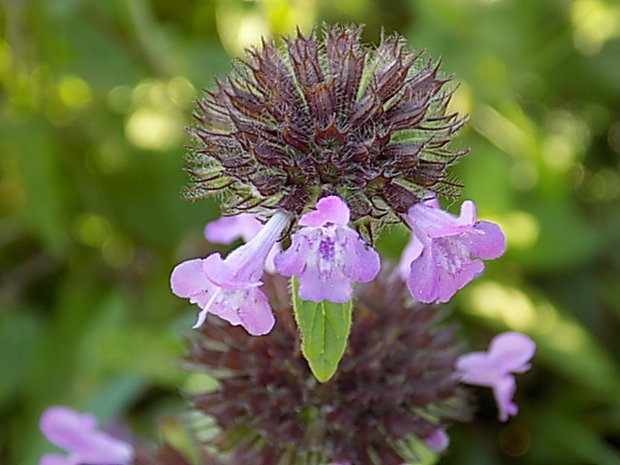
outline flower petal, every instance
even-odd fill
[[[45,410],[42,415],[39,424],[40,429],[50,442],[66,450],[73,450],[80,447],[84,440],[84,432],[92,430],[96,427],[96,421],[95,417],[89,414],[81,414],[71,409],[60,406],[53,406]]]
[[[249,291],[244,289],[231,291],[220,288],[218,294],[214,297],[212,302],[204,309],[225,320],[234,326],[242,324],[238,311],[241,304],[247,299],[247,295]]]
[[[306,259],[310,249],[310,241],[314,241],[318,235],[318,231],[307,231],[302,229],[293,235],[291,246],[287,249],[278,253],[274,258],[274,263],[278,272],[282,275],[288,277],[301,274],[306,264]]]
[[[528,363],[535,353],[536,345],[533,340],[524,334],[516,332],[504,332],[494,337],[489,344],[489,353],[495,364],[500,366],[505,373],[514,372],[521,373],[527,371],[530,367]]]
[[[281,249],[279,243],[276,243],[269,252],[266,258],[264,268],[265,272],[273,274],[276,273],[275,258]]]
[[[253,214],[243,213],[235,216],[225,216],[211,222],[207,223],[204,229],[204,235],[207,240],[217,243],[230,244],[238,238],[243,238],[246,243],[253,238],[260,230],[262,226]]]
[[[212,282],[226,289],[242,289],[261,285],[260,279],[263,274],[266,261],[269,254],[290,219],[290,214],[278,210],[252,239],[252,240],[229,253],[226,259],[222,259],[220,253],[213,253],[203,261],[203,271]]]
[[[504,422],[508,420],[509,416],[515,416],[518,412],[518,406],[512,401],[516,390],[516,382],[514,376],[509,375],[502,378],[495,383],[492,389],[498,407],[499,413],[498,415],[500,420]]]
[[[495,381],[505,375],[505,373],[498,373],[490,368],[492,365],[492,360],[490,356],[487,352],[471,352],[458,357],[455,364],[460,380],[466,383],[491,387]]]
[[[46,454],[42,456],[39,465],[73,465],[68,457],[58,454]]]
[[[89,444],[76,454],[76,461],[78,464],[107,465],[111,464],[118,465],[124,465],[129,463],[133,456],[133,448],[128,444],[111,437],[106,434],[101,432],[97,432],[97,436],[92,436]]]
[[[457,291],[465,286],[473,279],[481,274],[484,269],[484,263],[480,260],[471,260],[467,259],[456,272],[454,275],[442,269],[439,270],[438,277],[439,275],[437,297],[435,302],[440,303],[444,303],[449,301]]]
[[[321,227],[328,223],[332,223],[338,225],[347,225],[350,218],[350,212],[348,207],[343,200],[336,196],[328,196],[320,199],[317,203],[314,210],[303,215],[299,221],[299,225],[302,226]]]
[[[337,242],[342,249],[344,262],[342,268],[344,275],[357,282],[370,282],[376,277],[380,270],[380,258],[378,253],[372,248],[366,245],[355,230],[346,227],[336,229]]]
[[[203,259],[197,258],[182,262],[175,267],[171,275],[170,282],[172,292],[176,295],[183,298],[188,298],[207,289],[212,286],[207,277],[203,272]]]
[[[486,260],[499,258],[505,252],[506,246],[506,242],[505,237],[499,225],[488,221],[478,221],[475,224],[472,232],[467,235],[467,240],[470,245],[471,254],[476,257]]]
[[[434,260],[432,248],[426,247],[418,258],[413,261],[410,266],[410,273],[407,282],[407,286],[410,292],[415,299],[421,302],[428,303],[434,302],[439,296],[439,270]]]
[[[415,234],[411,234],[410,240],[403,251],[398,265],[399,273],[402,279],[406,280],[410,273],[412,261],[418,258],[422,252],[423,248],[423,244],[417,237]]]
[[[199,305],[201,310],[193,327],[198,328],[203,325],[210,312],[234,325],[242,324],[250,334],[263,334],[271,329],[275,323],[266,296],[256,288],[262,285],[261,278],[267,261],[280,235],[290,220],[290,214],[278,210],[249,242],[235,249],[224,260],[219,253],[214,253],[203,259],[189,260],[177,266],[173,272],[171,279],[172,291],[182,297],[189,297],[191,302]]]
[[[476,207],[473,201],[469,200],[465,200],[461,205],[460,214],[457,220],[457,224],[462,225],[473,226],[476,220]]]
[[[299,277],[299,297],[303,300],[318,302],[325,300],[337,303],[343,303],[348,302],[351,298],[352,287],[350,279],[343,275],[341,271],[337,269],[326,271],[320,270],[318,266],[308,266]]]
[[[273,328],[275,324],[275,319],[272,312],[267,298],[263,292],[257,289],[253,289],[249,291],[250,295],[247,303],[239,307],[238,314],[241,324],[249,334],[257,336],[269,333]]]
[[[422,203],[428,206],[436,209],[440,209],[440,204],[438,199],[436,198],[438,197],[432,197],[422,201]]]
[[[48,408],[42,415],[40,422],[40,429],[51,442],[67,450],[70,454],[69,463],[100,465],[112,464],[125,465],[130,461],[133,455],[133,448],[128,444],[112,437],[105,433],[95,429],[95,418],[89,414],[80,414],[70,409],[56,406]],[[57,461],[57,457],[50,459]]]
[[[437,237],[443,237],[461,233],[466,231],[472,227],[474,223],[469,216],[471,207],[466,208],[462,216],[458,218],[451,214],[438,208],[434,208],[427,205],[425,203],[419,202],[410,207],[408,214],[404,218],[407,223],[415,234],[419,236],[423,234],[432,238]]]
[[[202,271],[209,280],[216,285],[225,289],[244,289],[261,285],[260,278],[264,267],[262,262],[257,262],[258,265],[251,269],[247,267],[240,266],[232,260],[230,258],[234,251],[224,261],[219,253],[213,253],[203,260],[202,267]]]

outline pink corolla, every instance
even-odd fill
[[[115,438],[97,429],[97,420],[92,414],[81,414],[71,409],[60,406],[53,406],[45,410],[41,417],[39,425],[40,429],[50,442],[67,451],[68,455],[54,454],[46,454],[40,460],[39,465],[126,465],[132,460],[134,453],[133,448],[130,444]]]
[[[465,383],[489,387],[493,390],[494,395],[499,411],[499,420],[504,421],[518,413],[518,406],[512,401],[516,388],[514,373],[523,373],[529,370],[531,366],[529,362],[533,356],[536,348],[535,343],[526,335],[516,332],[506,332],[497,335],[490,342],[488,352],[474,352],[460,356],[456,363],[457,375]]]
[[[247,243],[259,233],[263,226],[254,214],[243,213],[235,216],[224,216],[214,221],[207,223],[204,229],[204,235],[206,239],[212,242],[225,244],[229,244],[240,238]],[[275,255],[281,250],[277,242],[270,250],[265,263],[265,270],[270,273],[275,273],[275,268],[273,261]]]
[[[356,231],[349,227],[350,212],[345,202],[336,196],[321,197],[314,210],[303,215],[299,222],[300,228],[292,237],[291,247],[275,256],[274,260],[277,271],[284,276],[297,276],[299,281],[299,295],[301,299],[317,302],[325,300],[340,303],[350,301],[352,289],[351,282],[368,282],[374,279],[380,268],[380,261],[378,253],[364,242]]]
[[[448,302],[457,291],[483,272],[484,268],[483,260],[495,259],[502,255],[505,250],[505,238],[499,226],[493,222],[476,220],[475,204],[471,201],[463,201],[459,218],[440,209],[437,202],[433,200],[414,204],[403,218],[412,231],[411,239],[401,258],[400,270],[413,297],[422,302],[428,303],[435,302],[439,303]]]
[[[218,243],[229,244],[241,237],[245,242],[249,242],[261,230],[262,226],[261,222],[257,219],[255,215],[248,213],[243,213],[233,216],[223,216],[216,220],[206,224],[204,230],[204,235],[207,240]]]
[[[208,313],[213,313],[234,325],[240,325],[253,335],[267,334],[273,328],[275,321],[267,297],[259,288],[262,284],[261,279],[268,255],[289,221],[290,214],[277,211],[255,236],[247,243],[234,250],[224,260],[219,253],[214,253],[203,259],[198,258],[185,261],[176,266],[172,273],[170,282],[173,293],[180,297],[187,298],[201,308],[194,328],[198,328],[204,324]]]

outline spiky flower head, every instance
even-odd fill
[[[451,329],[438,325],[436,307],[413,303],[396,272],[383,273],[372,283],[359,285],[354,313],[355,320],[348,348],[337,373],[329,382],[321,384],[314,379],[300,353],[291,314],[286,280],[273,275],[266,279],[265,289],[275,310],[279,309],[276,328],[267,336],[249,339],[240,328],[216,324],[204,326],[201,334],[191,341],[189,358],[198,370],[218,373],[220,386],[218,391],[191,395],[194,408],[214,418],[222,432],[208,443],[215,448],[223,463],[239,465],[250,464],[264,465],[277,463],[304,464],[350,463],[357,465],[400,465],[404,462],[416,462],[414,441],[434,438],[451,420],[468,420],[470,412],[454,368],[457,352]]]
[[[453,194],[456,186],[447,177],[446,168],[467,151],[450,150],[448,142],[465,122],[455,113],[447,114],[447,104],[455,86],[448,85],[450,79],[439,75],[439,64],[405,48],[405,39],[398,35],[383,35],[377,47],[360,42],[362,27],[324,26],[320,34],[315,30],[306,36],[299,32],[292,38],[284,38],[282,46],[263,41],[262,47],[248,50],[244,58],[234,62],[230,76],[197,102],[196,124],[188,131],[197,143],[187,159],[187,168],[193,180],[186,194],[194,199],[216,192],[224,194],[224,212],[230,214],[251,210],[284,210],[297,216],[321,197],[337,194],[350,206],[352,221],[367,225],[396,221],[415,203],[432,194]]]

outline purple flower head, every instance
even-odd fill
[[[275,321],[265,294],[257,288],[262,285],[261,278],[268,255],[289,221],[289,214],[282,212],[276,212],[260,231],[250,242],[237,248],[223,260],[219,253],[214,253],[203,259],[190,259],[176,266],[171,275],[171,286],[173,293],[180,297],[189,298],[191,303],[196,303],[202,309],[193,328],[201,327],[209,313],[213,313],[226,320],[233,325],[242,325],[251,335],[262,335],[272,330]]]
[[[490,342],[488,352],[474,352],[460,356],[456,362],[457,374],[463,382],[492,388],[499,410],[499,420],[504,421],[518,413],[518,406],[512,401],[516,388],[516,382],[513,373],[523,373],[530,369],[529,361],[534,354],[536,347],[535,343],[526,335],[516,332],[505,332],[494,337]]]
[[[422,302],[428,303],[435,302],[441,303],[449,301],[456,291],[464,286],[484,271],[483,260],[494,259],[502,255],[505,249],[505,238],[498,224],[486,221],[476,221],[475,205],[471,200],[462,203],[460,216],[456,217],[440,209],[434,200],[414,204],[403,218],[412,230],[412,237],[401,259],[400,270],[413,297]]]
[[[134,454],[133,447],[129,444],[110,436],[106,433],[96,429],[96,418],[89,414],[81,414],[65,407],[53,406],[45,410],[41,417],[39,425],[40,429],[50,442],[67,451],[69,455],[47,454],[41,458],[39,465],[79,465],[83,464],[96,465],[127,465],[132,459]]]
[[[204,235],[207,240],[217,243],[229,244],[241,237],[246,244],[259,233],[263,226],[254,214],[244,213],[235,216],[226,216],[222,217],[217,220],[207,223],[204,229]],[[279,244],[275,244],[270,250],[265,263],[265,270],[270,273],[275,273],[275,268],[273,261],[276,254],[281,250]]]
[[[380,260],[377,252],[365,244],[356,231],[349,227],[349,208],[338,196],[328,196],[320,199],[317,203],[314,211],[304,214],[299,221],[301,228],[292,237],[291,246],[285,251],[279,253],[274,260],[278,272],[285,276],[297,276],[299,280],[299,295],[301,299],[317,302],[325,300],[342,303],[351,300],[351,281],[368,282],[374,279],[380,268]]]

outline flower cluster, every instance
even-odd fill
[[[398,465],[415,462],[422,444],[432,451],[443,451],[448,445],[447,428],[452,421],[471,421],[470,395],[461,383],[489,386],[497,393],[497,386],[509,384],[498,399],[501,420],[517,413],[512,400],[515,383],[511,372],[524,373],[535,346],[530,339],[518,333],[503,333],[493,339],[488,352],[461,353],[452,328],[442,323],[437,307],[414,302],[396,271],[387,266],[374,281],[356,288],[355,310],[356,322],[351,332],[349,348],[334,378],[327,383],[316,383],[300,353],[295,340],[295,326],[290,312],[286,281],[275,274],[266,278],[265,291],[276,310],[278,323],[268,338],[249,338],[243,332],[220,321],[205,327],[190,343],[189,358],[197,372],[221,373],[218,391],[193,394],[189,397],[197,410],[214,417],[221,432],[208,443],[217,450],[213,463],[242,464],[273,464],[290,454],[303,463],[373,465]]]
[[[352,282],[369,282],[379,273],[380,258],[372,246],[374,234],[383,225],[400,221],[412,230],[412,239],[401,261],[402,274],[413,297],[422,302],[447,302],[455,292],[484,271],[483,260],[500,257],[505,247],[503,234],[496,224],[476,220],[474,203],[464,201],[459,218],[439,209],[436,194],[452,195],[445,169],[465,153],[449,149],[450,139],[463,124],[462,118],[446,111],[451,94],[450,79],[440,78],[437,66],[406,49],[402,36],[383,36],[375,48],[360,43],[361,27],[324,26],[323,31],[284,39],[283,48],[268,41],[235,64],[229,78],[197,103],[196,122],[189,132],[199,142],[188,159],[188,169],[195,182],[189,193],[196,198],[215,192],[224,193],[224,212],[241,214],[225,217],[205,227],[205,235],[209,240],[228,243],[240,236],[247,242],[224,260],[217,254],[180,263],[171,276],[172,291],[202,308],[195,327],[200,327],[211,312],[257,336],[271,331],[275,321],[260,285],[264,270],[298,279],[299,298],[306,301],[344,303],[351,300]],[[250,211],[269,219],[261,229],[259,218]]]
[[[221,431],[209,444],[217,450],[224,464],[275,464],[290,454],[300,463],[374,465],[397,465],[413,462],[422,444],[434,450],[443,450],[447,445],[446,427],[453,421],[470,421],[469,397],[454,369],[460,352],[452,328],[441,324],[436,307],[413,302],[395,269],[387,266],[372,283],[357,286],[355,292],[355,322],[350,337],[348,349],[335,376],[327,383],[317,383],[299,351],[285,278],[274,275],[265,277],[265,292],[269,296],[277,316],[277,325],[269,337],[250,338],[239,329],[218,321],[204,327],[190,343],[189,358],[197,372],[222,373],[217,391],[193,394],[190,398],[196,409],[214,417]]]
[[[235,325],[241,325],[252,335],[269,333],[275,321],[266,298],[259,288],[264,269],[289,277],[296,276],[300,284],[299,295],[301,299],[317,302],[325,300],[339,303],[351,300],[352,282],[370,282],[380,270],[380,257],[349,225],[350,209],[337,195],[320,198],[313,210],[301,216],[298,230],[292,234],[290,247],[281,251],[276,241],[292,217],[279,210],[261,229],[255,217],[245,214],[240,217],[225,217],[205,227],[205,237],[228,243],[237,237],[250,238],[248,243],[236,249],[224,261],[217,252],[204,259],[192,259],[179,264],[171,275],[171,288],[177,296],[188,298],[202,309],[195,327],[201,327],[208,312],[213,313]],[[498,225],[487,221],[476,221],[474,202],[466,201],[462,204],[460,217],[455,217],[440,209],[437,200],[413,204],[402,219],[412,230],[411,240],[403,253],[400,264],[401,274],[414,298],[425,303],[449,301],[456,291],[481,274],[485,268],[482,259],[498,258],[505,250],[505,239]]]
[[[373,465],[379,460],[382,465],[397,465],[417,461],[421,446],[436,452],[444,451],[450,442],[446,429],[451,421],[471,421],[470,395],[458,382],[492,387],[498,405],[500,420],[505,421],[519,410],[513,400],[516,384],[513,374],[527,371],[535,349],[535,343],[522,333],[509,332],[500,334],[491,341],[488,352],[475,352],[459,355],[453,332],[448,326],[438,326],[437,308],[412,301],[394,272],[384,271],[376,281],[360,287],[356,307],[358,322],[351,335],[350,348],[336,377],[328,384],[317,384],[302,359],[294,338],[295,328],[288,310],[286,283],[281,277],[270,275],[266,281],[266,291],[280,318],[274,332],[267,338],[248,338],[240,329],[218,322],[202,328],[201,337],[190,340],[189,357],[195,369],[223,374],[217,391],[193,394],[191,398],[194,408],[214,418],[220,432],[196,451],[200,465],[270,465],[292,454],[301,463],[328,463],[332,465]],[[96,428],[96,420],[91,414],[81,414],[65,407],[49,407],[41,416],[40,429],[51,442],[67,451],[68,455],[45,454],[38,465],[188,465],[190,461],[166,444],[156,453],[116,438]]]
[[[229,215],[255,209],[274,212],[280,210],[299,215],[319,198],[337,194],[350,206],[353,221],[371,223],[377,226],[387,221],[395,221],[415,203],[432,194],[452,194],[459,187],[448,179],[445,169],[467,151],[449,149],[449,140],[463,126],[464,120],[446,108],[454,87],[449,78],[440,76],[438,66],[430,59],[406,49],[404,37],[383,35],[377,47],[367,46],[360,41],[362,27],[325,26],[322,31],[285,39],[281,48],[271,41],[263,43],[262,48],[249,50],[245,58],[235,62],[230,76],[198,101],[195,125],[189,130],[196,144],[186,161],[193,182],[186,195],[194,199],[217,192],[225,195],[224,209]]]
[[[440,208],[438,195],[453,196],[457,186],[449,180],[445,169],[466,152],[449,148],[450,139],[461,127],[464,120],[446,109],[453,88],[432,61],[405,49],[402,36],[383,37],[376,48],[360,43],[361,28],[325,26],[320,37],[317,31],[285,40],[280,49],[272,41],[248,52],[246,58],[236,63],[229,78],[199,101],[191,136],[199,143],[188,158],[188,170],[194,181],[187,194],[195,199],[216,192],[223,194],[225,216],[205,226],[204,234],[208,241],[229,244],[240,238],[245,242],[223,257],[218,253],[183,261],[174,268],[169,281],[173,293],[199,307],[188,357],[195,368],[219,375],[219,390],[190,396],[194,408],[214,418],[220,431],[198,455],[201,465],[291,463],[342,465],[397,465],[417,461],[420,447],[440,453],[450,443],[446,428],[453,422],[470,420],[469,392],[462,384],[491,387],[503,422],[517,413],[515,374],[527,372],[536,344],[524,334],[509,332],[494,337],[487,352],[461,353],[452,328],[440,324],[439,306],[484,271],[484,261],[500,257],[505,249],[505,238],[498,224],[478,219],[473,201],[463,201],[458,217]],[[95,418],[56,406],[43,413],[40,428],[50,441],[67,451],[67,455],[45,454],[40,465],[186,465],[187,461],[167,445],[157,454],[147,453],[96,429]],[[372,242],[382,226],[398,222],[412,231],[398,267],[383,263]],[[329,364],[329,376],[316,375],[315,363]],[[209,313],[220,317],[206,323]]]
[[[369,282],[379,273],[380,261],[378,253],[366,244],[355,230],[349,227],[349,209],[341,199],[335,196],[321,198],[314,210],[303,215],[299,221],[300,229],[291,236],[292,245],[286,250],[277,252],[276,242],[289,221],[290,214],[278,211],[256,235],[251,236],[250,241],[236,249],[223,261],[219,253],[215,253],[203,259],[190,259],[176,266],[171,275],[171,286],[174,293],[199,305],[201,309],[195,328],[202,326],[208,313],[216,314],[233,325],[242,325],[250,334],[257,335],[268,333],[274,325],[274,318],[266,298],[260,289],[262,276],[270,258],[274,265],[269,266],[284,276],[297,276],[300,284],[300,297],[305,300],[316,301],[348,302],[351,298],[351,282]],[[207,225],[205,235],[213,237],[224,231],[223,240],[242,235],[248,221],[257,219],[247,217],[241,220],[225,218]]]

